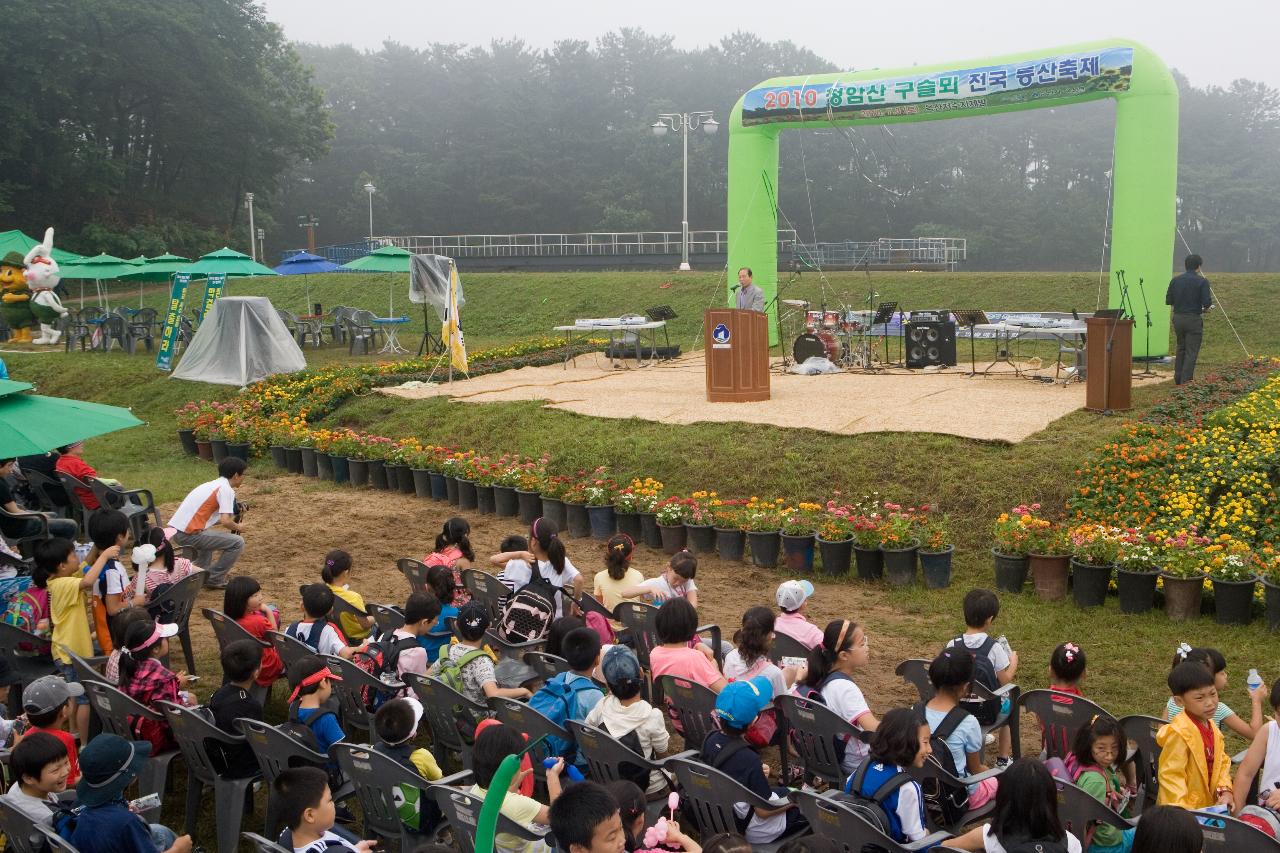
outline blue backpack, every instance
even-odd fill
[[[560,673],[547,682],[529,699],[529,706],[560,727],[565,728],[568,720],[582,721],[586,715],[586,710],[580,706],[579,695],[590,690],[602,693],[601,688],[589,678],[572,673]],[[567,764],[575,764],[577,757],[575,743],[556,737],[547,737],[547,747],[550,755],[563,756]]]

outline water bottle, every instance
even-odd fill
[[[1011,653],[1011,648],[1006,636],[1002,635],[997,638],[996,642],[1003,648],[1007,655]]]
[[[1263,684],[1263,681],[1256,668],[1251,668],[1248,673],[1246,683],[1250,691],[1251,692]]]

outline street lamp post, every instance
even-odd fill
[[[308,247],[307,251],[313,254],[316,250],[315,229],[320,224],[318,219],[312,215],[298,216],[298,227],[303,228],[307,230]]]
[[[659,114],[658,119],[651,127],[654,134],[659,137],[663,136],[670,130],[681,133],[683,145],[682,233],[682,256],[680,270],[687,271],[691,269],[689,262],[688,184],[688,136],[691,131],[701,127],[706,134],[711,135],[718,131],[719,123],[714,119],[712,111],[695,111],[687,113],[677,113]]]
[[[245,199],[244,203],[248,213],[248,219],[250,240],[251,258],[256,261],[257,259],[256,242],[255,238],[256,232],[254,225],[254,218],[253,205],[254,195],[251,191],[244,194]]]
[[[258,258],[265,260],[265,230],[262,228],[258,228],[256,232],[257,233],[258,247]]]
[[[376,187],[370,181],[363,186],[368,195],[369,234],[369,239],[371,243],[374,237],[373,222],[373,213],[372,202],[373,196],[376,191]]]

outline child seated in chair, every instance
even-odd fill
[[[301,590],[302,603],[306,618],[289,625],[285,632],[289,636],[303,643],[320,655],[331,655],[349,659],[357,652],[367,651],[368,643],[351,647],[342,633],[330,619],[335,597],[330,587],[322,583],[305,585]]]
[[[336,808],[325,771],[312,767],[299,767],[282,771],[273,784],[273,799],[280,817],[287,829],[282,831],[278,844],[297,853],[322,853],[335,848],[344,848],[355,853],[371,853],[377,845],[377,840],[356,840],[349,832],[335,832]]]
[[[262,722],[264,710],[262,703],[254,697],[254,686],[264,658],[262,646],[252,640],[244,639],[229,643],[220,655],[225,681],[209,700],[208,707],[218,728],[227,734],[238,736],[243,734],[234,722],[241,717]],[[217,745],[215,760],[222,759],[220,771],[231,778],[245,778],[257,774],[259,766],[252,750],[248,743],[236,746]],[[241,578],[231,579],[231,585]]]
[[[442,773],[433,755],[427,750],[414,744],[423,711],[422,705],[413,696],[386,701],[375,714],[374,725],[376,740],[373,746],[374,750],[417,772],[427,783],[442,778]],[[402,785],[397,800],[401,820],[412,832],[426,834],[438,824],[441,818],[439,808],[425,789],[405,790],[408,786]]]
[[[50,824],[57,806],[57,796],[66,790],[70,769],[70,760],[67,748],[58,738],[43,732],[34,732],[28,734],[12,751],[9,757],[9,770],[15,780],[9,790],[0,799],[36,823]]]
[[[467,792],[484,799],[495,775],[506,757],[521,752],[526,746],[520,733],[508,726],[499,724],[488,727],[477,734],[472,756],[475,783]],[[516,792],[522,774],[518,773],[511,781],[500,808],[500,813],[510,819],[531,829],[536,825],[545,826],[550,823],[550,809],[533,799]],[[549,853],[550,849],[544,842],[524,841],[508,833],[498,833],[495,838],[494,850],[498,853]],[[565,766],[562,758],[545,772],[549,803],[554,804],[561,792],[560,774]]]
[[[603,697],[603,691],[591,677],[601,661],[601,640],[594,630],[584,627],[568,632],[562,643],[562,652],[570,668],[569,672],[557,674],[543,685],[529,700],[529,706],[562,728],[570,720],[582,722]],[[547,747],[553,755],[574,757],[579,770],[586,772],[587,764],[584,758],[577,754],[574,744],[557,737],[549,737]]]

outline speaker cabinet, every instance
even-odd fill
[[[944,365],[953,366],[957,365],[956,342],[956,326],[954,322],[919,322],[911,321],[905,325],[905,347],[907,368],[918,369],[933,365]]]

